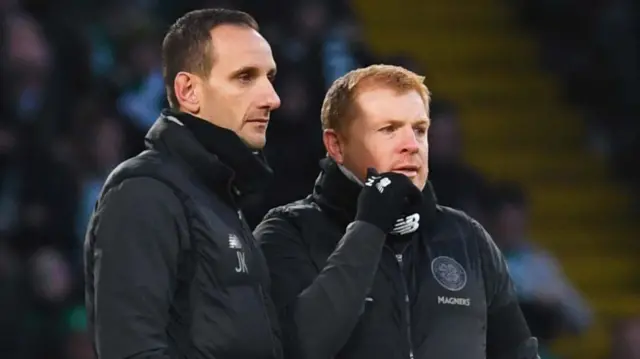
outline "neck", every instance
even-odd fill
[[[338,165],[338,167],[343,174],[350,180],[354,182],[360,186],[364,186],[364,183],[354,174],[344,166],[342,165]]]
[[[211,122],[186,112],[164,111],[163,114],[166,120],[186,128],[206,152],[226,167],[232,172],[232,185],[243,193],[252,193],[262,188],[267,179],[271,176],[271,172],[260,152],[247,146],[236,133],[230,130],[216,125]]]
[[[175,113],[180,113],[184,115],[187,115],[191,117],[196,118],[213,126],[230,131],[235,132],[231,130],[221,126],[217,125],[214,121],[201,117],[197,114],[188,111],[182,110],[169,110]],[[259,155],[262,149],[253,147],[249,144],[241,137],[236,133],[236,135],[240,141],[255,155]]]

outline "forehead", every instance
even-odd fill
[[[359,92],[356,98],[360,117],[369,122],[390,121],[408,121],[413,122],[417,120],[428,120],[427,109],[424,100],[418,91],[409,91],[404,93],[400,93],[392,89],[381,87],[375,87],[368,89],[364,89]]]
[[[246,26],[226,24],[215,27],[211,32],[212,44],[211,49],[214,61],[214,68],[218,67],[223,68],[239,68],[248,66],[267,69],[275,68],[275,63],[273,57],[271,48],[267,41],[255,30]]]

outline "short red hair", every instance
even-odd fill
[[[430,100],[430,93],[424,82],[425,77],[399,66],[379,64],[350,71],[335,81],[329,89],[324,99],[321,112],[321,118],[323,130],[332,129],[339,132],[345,129],[358,114],[358,109],[356,99],[359,92],[368,87],[383,87],[395,90],[399,93],[405,93],[411,91],[416,91],[421,95],[428,113]]]

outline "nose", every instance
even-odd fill
[[[419,152],[420,146],[420,140],[414,130],[411,126],[403,127],[402,136],[402,152],[410,153],[411,154]]]
[[[269,81],[267,81],[266,84],[263,97],[264,101],[262,106],[270,110],[274,110],[280,107],[281,103],[280,97],[275,90],[273,84]]]

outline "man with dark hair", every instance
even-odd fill
[[[109,176],[100,195],[90,222],[85,245],[86,298],[89,323],[97,357],[101,359],[142,358],[281,358],[276,316],[268,294],[270,283],[265,260],[246,223],[241,209],[248,196],[260,189],[271,172],[261,155],[271,111],[280,106],[280,100],[272,85],[276,67],[269,44],[259,33],[256,21],[247,13],[221,9],[208,9],[189,12],[172,25],[163,41],[163,67],[167,92],[171,108],[163,111],[144,139],[147,150],[119,165]]]
[[[171,26],[164,39],[162,46],[163,72],[168,101],[172,108],[178,107],[179,103],[174,88],[174,81],[179,72],[186,71],[206,78],[213,67],[214,57],[210,52],[211,42],[211,29],[222,24],[246,27],[258,31],[259,27],[254,18],[244,12],[234,11],[219,11],[215,12],[206,10],[191,12],[179,19]]]

